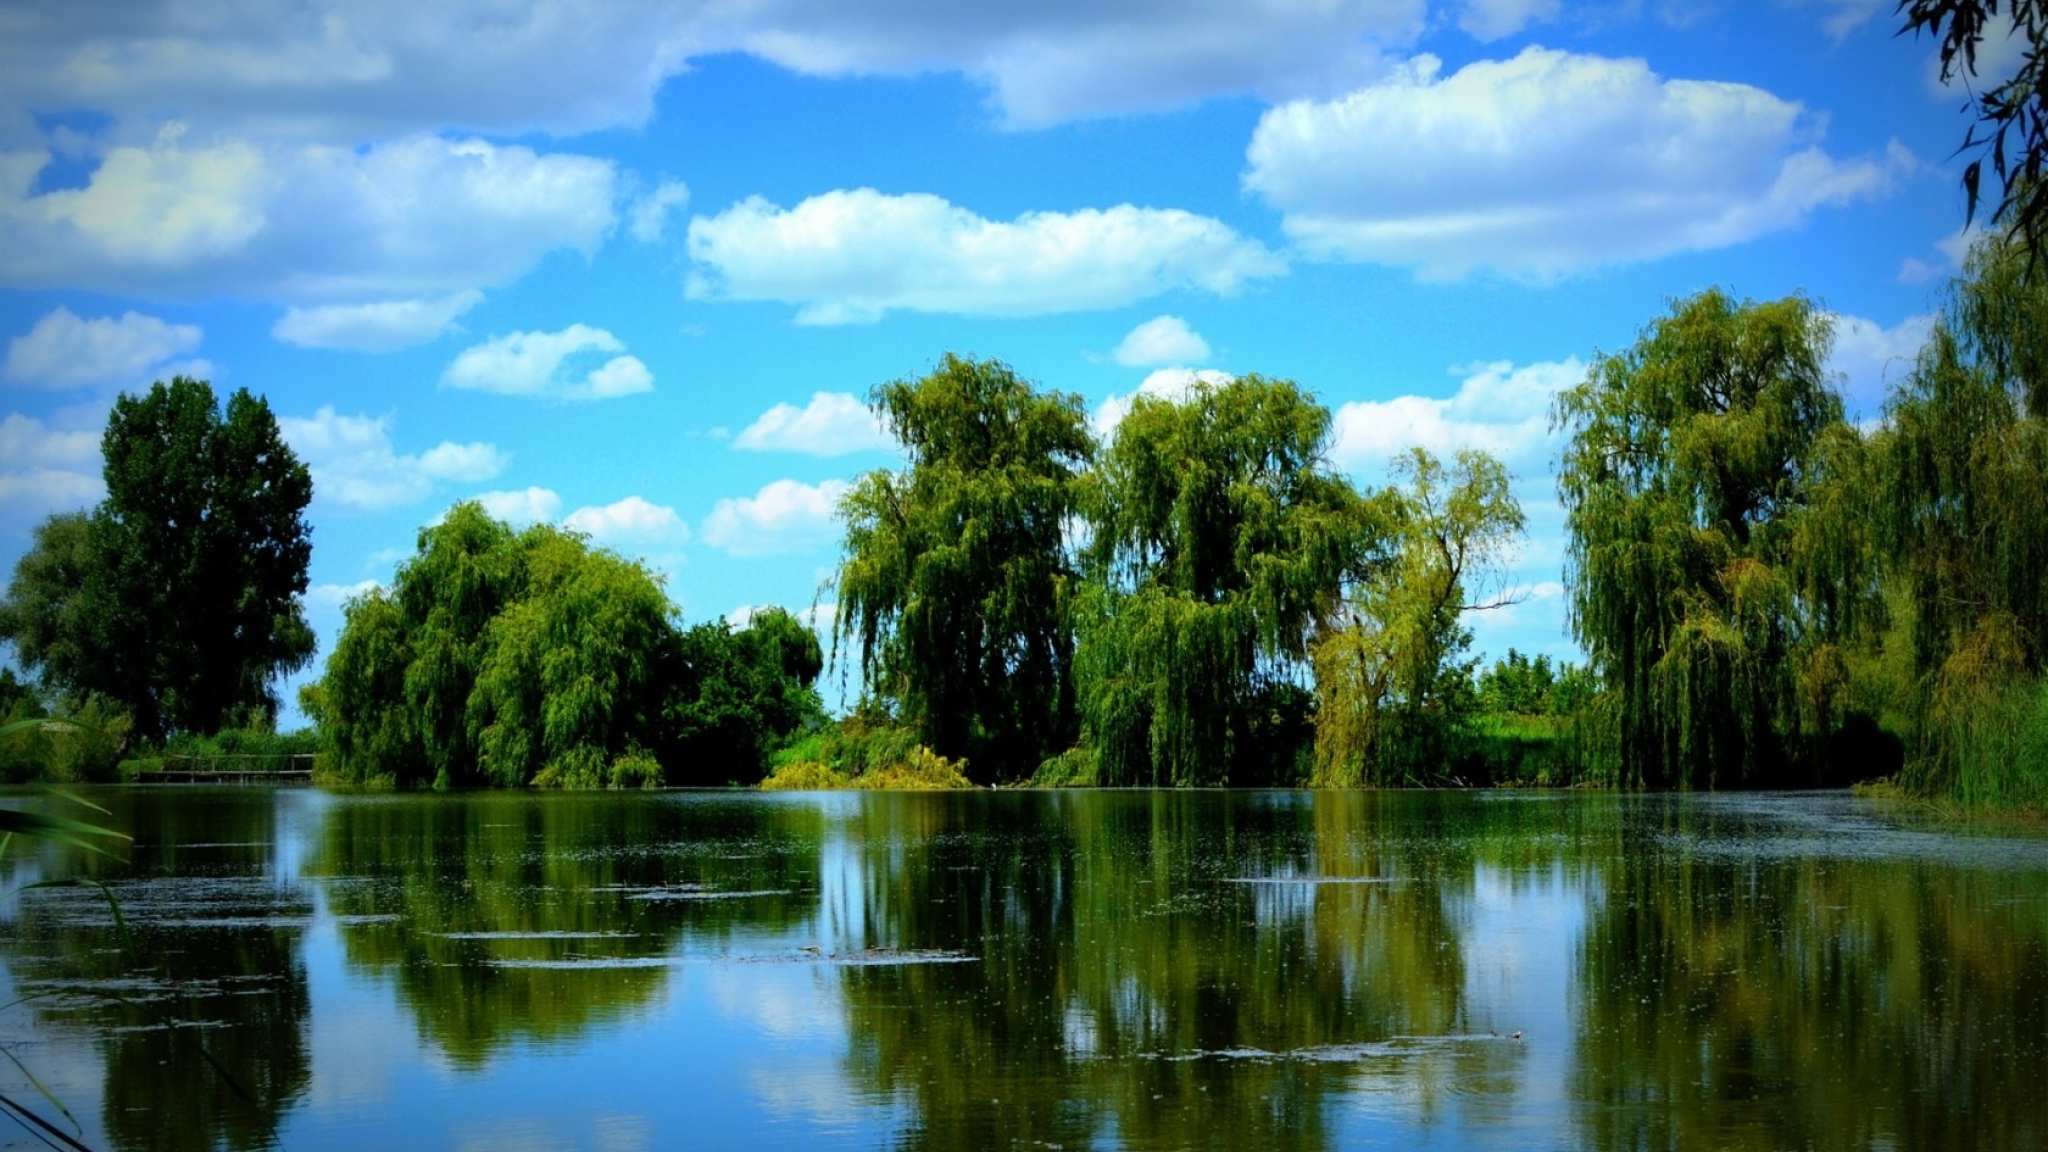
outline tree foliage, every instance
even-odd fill
[[[1904,594],[1895,598],[1908,618],[1896,632],[1909,653],[1908,705],[1915,738],[1911,783],[1926,791],[1947,791],[1969,766],[1960,754],[1968,725],[1995,710],[2000,695],[2041,675],[2048,664],[2048,281],[2022,275],[2025,253],[2007,232],[1975,248],[1910,376],[1892,396],[1883,427],[1873,444],[1879,550]]]
[[[57,517],[38,532],[35,547],[21,562],[0,618],[0,631],[53,689],[63,693],[103,695],[132,713],[138,733],[157,739],[172,731],[212,731],[253,714],[273,715],[278,704],[270,683],[309,661],[315,643],[300,606],[312,544],[302,513],[313,495],[310,475],[283,441],[267,402],[238,389],[221,409],[206,382],[179,376],[141,396],[122,395],[114,405],[102,441],[107,496],[87,518]]]
[[[667,776],[671,783],[714,785],[762,779],[784,737],[821,726],[825,718],[814,686],[822,667],[822,652],[816,635],[794,615],[778,607],[755,612],[737,632],[723,621],[700,624],[683,632],[680,641],[684,672],[669,714],[677,726],[675,751]]]
[[[1362,575],[1379,540],[1369,504],[1325,460],[1331,415],[1291,382],[1248,375],[1222,385],[1199,384],[1182,403],[1139,395],[1090,479],[1086,563],[1091,583],[1081,606],[1076,692],[1101,783],[1188,785],[1263,781],[1282,768],[1262,753],[1261,722],[1283,721],[1289,699],[1300,694],[1310,636],[1327,625],[1346,580]]]
[[[1855,540],[1828,529],[1843,522],[1842,492],[1822,485],[1823,460],[1854,455],[1856,438],[1823,369],[1832,338],[1825,315],[1804,298],[1738,303],[1714,289],[1678,303],[1626,352],[1600,358],[1584,382],[1560,395],[1553,419],[1570,437],[1558,479],[1570,540],[1566,574],[1573,631],[1617,695],[1623,769],[1634,783],[1701,786],[1782,783],[1839,713],[1801,702],[1832,699],[1846,672],[1837,646],[1854,598],[1816,595],[1820,583],[1853,591],[1867,582],[1851,573]],[[1805,577],[1831,571],[1827,582]]]
[[[609,786],[758,779],[772,745],[818,712],[812,687],[820,661],[816,638],[785,612],[764,612],[736,635],[723,622],[680,633],[659,582],[639,564],[590,546],[581,535],[543,524],[518,533],[466,502],[420,534],[417,556],[400,567],[391,590],[374,590],[346,606],[344,627],[321,681],[304,695],[343,777],[360,781],[387,780],[398,785]]]
[[[1312,652],[1317,690],[1315,782],[1325,785],[1432,781],[1449,769],[1452,738],[1472,706],[1471,663],[1463,659],[1472,635],[1462,622],[1465,613],[1506,603],[1506,565],[1526,523],[1502,463],[1481,451],[1461,451],[1448,469],[1424,449],[1414,448],[1395,462],[1403,486],[1383,496],[1396,545],[1391,563],[1369,580],[1355,584],[1337,626],[1319,636]]]
[[[942,757],[964,759],[983,780],[1027,774],[1046,755],[1070,744],[1074,728],[1071,671],[1074,647],[1064,608],[1074,577],[1064,538],[1075,507],[1075,479],[1093,451],[1081,403],[1073,394],[1039,392],[1001,363],[948,356],[925,378],[885,383],[874,390],[870,403],[910,456],[907,470],[869,472],[846,496],[840,509],[847,525],[846,558],[839,572],[835,641],[856,643],[867,690],[891,702],[921,740]]]
[[[1903,20],[1902,33],[1925,33],[1938,40],[1942,82],[1960,81],[1970,89],[1977,116],[1957,151],[1977,153],[1962,171],[1969,219],[1974,219],[1979,206],[1985,162],[1988,158],[2001,188],[1997,205],[1990,215],[1993,226],[2007,226],[2030,252],[2023,270],[2031,274],[2048,239],[2048,127],[2048,62],[2042,59],[2044,41],[2048,41],[2048,5],[2036,0],[1899,0],[1896,10]],[[1978,89],[1977,52],[1988,32],[2004,36],[2008,31],[2024,45],[2020,64],[2011,77],[1999,78],[1987,89]]]
[[[30,549],[18,560],[5,599],[0,602],[0,635],[13,644],[16,656],[26,668],[37,669],[44,684],[61,688],[85,683],[103,653],[82,593],[94,565],[89,536],[89,515],[82,512],[53,514],[34,528]]]

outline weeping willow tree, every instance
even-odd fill
[[[523,558],[510,528],[467,502],[419,534],[417,555],[401,567],[392,590],[374,589],[345,606],[344,625],[319,681],[303,693],[303,700],[330,747],[337,770],[357,782],[384,779],[400,785],[477,782],[478,751],[465,714],[485,655],[484,640],[489,624],[525,585]]]
[[[1221,385],[1200,384],[1181,402],[1140,395],[1090,478],[1086,563],[1091,581],[1080,602],[1077,689],[1083,723],[1101,784],[1201,785],[1274,781],[1292,768],[1263,761],[1285,748],[1270,730],[1291,714],[1306,719],[1304,675],[1310,635],[1326,628],[1345,581],[1361,573],[1377,543],[1377,527],[1366,502],[1324,460],[1331,415],[1292,383],[1253,375]]]
[[[1906,772],[1907,785],[1930,794],[1986,793],[1984,800],[2011,803],[2010,789],[1979,785],[2016,767],[2016,756],[2032,756],[2037,804],[2048,799],[2048,747],[2039,736],[2031,753],[1992,739],[1996,727],[2026,726],[2029,716],[2012,714],[2020,696],[2034,695],[2048,655],[2048,279],[2029,275],[2024,247],[2004,233],[1975,247],[1908,379],[1894,394],[1874,446],[1880,545],[1902,593],[1893,599],[1907,618],[1893,627],[1910,654],[1908,700],[1914,747]],[[2020,712],[2043,713],[2046,699]],[[2031,726],[2041,728],[2048,716],[2034,715]]]
[[[639,564],[590,545],[580,534],[541,524],[517,533],[467,502],[420,535],[418,555],[400,567],[391,590],[374,590],[347,605],[344,626],[321,680],[302,694],[340,776],[362,783],[583,787],[758,780],[772,745],[822,714],[811,686],[821,659],[814,635],[784,611],[763,611],[737,634],[721,622],[680,633],[659,581]]]
[[[1080,399],[1069,393],[1041,393],[1001,363],[948,356],[927,377],[881,384],[870,403],[910,456],[907,470],[869,472],[845,496],[839,511],[847,524],[846,557],[839,571],[834,645],[856,643],[867,692],[893,709],[940,756],[965,759],[976,778],[986,781],[1026,775],[1047,755],[1071,745],[1075,729],[1072,681],[1073,642],[1065,611],[1074,575],[1065,537],[1075,509],[1076,476],[1094,450]]]
[[[1461,659],[1472,639],[1463,615],[1508,604],[1505,565],[1526,524],[1504,465],[1485,452],[1462,451],[1448,468],[1419,446],[1394,462],[1400,487],[1380,497],[1397,544],[1391,563],[1373,579],[1356,585],[1335,627],[1317,638],[1312,653],[1317,698],[1314,785],[1321,787],[1438,782],[1448,772],[1449,744],[1469,690],[1470,664]]]
[[[650,786],[663,782],[653,751],[668,742],[668,688],[679,679],[674,611],[657,580],[638,563],[590,546],[580,534],[538,524],[516,538],[525,585],[485,627],[475,686],[464,709],[468,738],[478,751],[477,770],[486,782],[501,786],[532,784],[557,787]]]
[[[1823,368],[1832,342],[1828,318],[1805,298],[1739,303],[1713,289],[1678,303],[1626,352],[1598,359],[1585,381],[1559,395],[1553,423],[1569,434],[1558,481],[1570,538],[1566,573],[1571,626],[1617,698],[1620,752],[1624,776],[1638,785],[1696,787],[1804,782],[1840,709],[1802,707],[1802,700],[1838,699],[1846,673],[1838,642],[1865,577],[1855,571],[1856,542],[1841,485],[1824,486],[1823,460],[1855,457],[1856,440]]]

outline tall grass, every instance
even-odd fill
[[[2048,816],[2048,678],[2025,678],[1982,692],[1971,708],[1953,710],[1940,724],[1927,756],[1908,774],[1908,784],[1915,790],[1968,807]]]

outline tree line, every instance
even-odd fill
[[[845,496],[832,655],[860,674],[854,715],[830,721],[815,690],[825,655],[809,628],[784,610],[686,628],[647,569],[548,524],[517,531],[464,504],[424,531],[391,586],[354,599],[322,676],[301,695],[335,777],[407,785],[618,785],[857,779],[876,769],[953,782],[1133,785],[1357,785],[1582,781],[1683,788],[1813,785],[1887,773],[1913,793],[2048,808],[2048,291],[2016,233],[1982,240],[1946,293],[1930,337],[1872,422],[1850,423],[1828,371],[1830,316],[1807,298],[1749,302],[1714,289],[1677,302],[1555,400],[1570,628],[1588,664],[1556,667],[1511,653],[1483,672],[1471,655],[1471,613],[1513,600],[1505,577],[1525,524],[1505,467],[1483,452],[1399,454],[1386,487],[1362,488],[1329,464],[1330,411],[1292,382],[1249,374],[1169,399],[1142,394],[1100,442],[1077,395],[1035,387],[1001,363],[946,355],[928,375],[879,385],[869,399],[907,463],[862,475]],[[262,400],[181,378],[116,403],[104,440],[108,497],[91,512],[49,518],[0,603],[0,633],[37,682],[0,684],[11,711],[69,710],[158,744],[272,720],[275,678],[311,659],[302,611],[311,487]]]
[[[963,760],[978,781],[1168,785],[1351,783],[1439,778],[1453,718],[1444,685],[1469,677],[1468,588],[1497,582],[1523,519],[1501,464],[1473,451],[1447,465],[1418,448],[1399,462],[1403,483],[1365,494],[1328,462],[1331,413],[1292,382],[1253,375],[1194,385],[1183,400],[1138,395],[1106,443],[1096,444],[1079,395],[1036,389],[1001,363],[946,356],[930,375],[877,387],[872,406],[909,455],[907,468],[869,472],[845,496],[846,557],[838,575],[834,646],[859,665],[866,708],[910,728],[939,756]]]

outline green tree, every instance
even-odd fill
[[[517,534],[472,503],[462,503],[420,534],[417,555],[400,567],[390,591],[374,590],[346,606],[344,627],[320,683],[304,696],[344,776],[361,781],[386,778],[399,785],[526,785],[551,768],[550,782],[604,784],[614,763],[660,743],[662,688],[674,679],[675,636],[669,605],[655,580],[636,564],[588,547],[580,536],[541,524]]]
[[[825,718],[814,685],[822,669],[822,649],[812,630],[784,608],[757,610],[737,632],[722,620],[698,625],[681,634],[683,678],[670,714],[678,725],[675,761],[667,771],[670,783],[708,785],[758,781],[768,772],[769,756],[792,734],[824,724]]]
[[[267,402],[238,389],[222,411],[208,383],[178,376],[139,397],[124,394],[115,404],[102,440],[107,496],[85,521],[82,545],[74,518],[58,517],[38,533],[36,549],[23,559],[0,621],[0,631],[53,689],[66,694],[102,694],[130,712],[140,735],[158,739],[172,731],[210,732],[253,715],[275,715],[274,678],[305,666],[315,645],[301,608],[311,544],[303,513],[312,496],[311,476],[283,441]]]
[[[1038,391],[1003,364],[947,355],[929,376],[877,386],[869,403],[910,455],[908,469],[867,473],[845,497],[846,557],[840,569],[834,643],[855,642],[867,692],[889,702],[927,745],[946,758],[966,758],[971,772],[984,781],[1027,774],[1048,754],[1070,744],[1075,727],[1071,675],[1073,643],[1064,605],[1074,579],[1065,536],[1075,509],[1076,472],[1090,460],[1092,445],[1079,396]]]
[[[1930,793],[1952,792],[1964,776],[1994,769],[1966,754],[1972,727],[1997,712],[1997,697],[2040,676],[2048,664],[2048,281],[2024,275],[2025,253],[2008,230],[1976,246],[1911,374],[1891,397],[1883,427],[1873,441],[1878,540],[1899,591],[1893,640],[1906,654],[1906,703],[1914,740],[1908,783]]]
[[[1512,648],[1479,677],[1478,692],[1480,707],[1487,712],[1531,716],[1552,714],[1551,693],[1558,680],[1557,669],[1547,655],[1539,654],[1532,659]]]
[[[1295,777],[1295,765],[1270,763],[1272,741],[1255,738],[1259,721],[1301,690],[1310,636],[1327,625],[1346,581],[1363,574],[1379,540],[1371,506],[1325,462],[1330,413],[1291,382],[1249,375],[1222,385],[1199,384],[1183,403],[1139,395],[1090,481],[1087,561],[1091,582],[1082,608],[1076,691],[1101,783],[1199,785]]]
[[[1450,769],[1452,739],[1473,702],[1465,614],[1509,604],[1506,564],[1526,524],[1505,467],[1488,453],[1462,450],[1449,469],[1419,446],[1394,462],[1403,486],[1383,496],[1397,547],[1392,562],[1370,580],[1356,584],[1337,626],[1321,633],[1312,652],[1318,693],[1315,782],[1329,787],[1393,781],[1415,783],[1438,778]]]
[[[0,637],[14,644],[15,654],[24,667],[37,670],[46,686],[69,687],[85,682],[105,648],[86,613],[86,602],[81,593],[94,566],[89,537],[89,516],[83,511],[51,515],[34,529],[30,549],[18,560],[4,600],[0,600]]]
[[[1839,484],[1828,488],[1823,462],[1853,456],[1857,439],[1823,370],[1832,338],[1826,315],[1804,298],[1738,303],[1716,289],[1679,302],[1627,351],[1598,359],[1584,382],[1559,396],[1553,421],[1570,435],[1558,479],[1570,540],[1566,573],[1571,626],[1606,682],[1618,694],[1620,755],[1627,780],[1654,786],[1760,785],[1791,782],[1793,767],[1816,767],[1806,755],[1839,718],[1838,710],[1802,704],[1832,697],[1846,674],[1837,642],[1853,621],[1854,591],[1865,583],[1848,570],[1858,543],[1837,529],[1845,517]],[[1831,581],[1806,578],[1832,569]]]
[[[668,691],[678,678],[674,611],[656,579],[638,564],[601,549],[591,549],[579,534],[538,524],[515,539],[524,585],[485,626],[475,685],[464,710],[468,739],[478,751],[477,768],[494,785],[588,786],[661,783],[652,753],[664,744],[669,726],[664,715]]]
[[[759,778],[772,747],[821,713],[812,685],[822,664],[816,638],[788,613],[770,609],[735,634],[723,622],[680,632],[658,579],[637,563],[591,546],[581,535],[543,524],[516,533],[472,503],[460,504],[419,536],[417,555],[399,567],[391,590],[374,590],[346,605],[344,627],[320,681],[301,695],[343,777],[407,786],[529,785],[579,787],[725,782]]]

